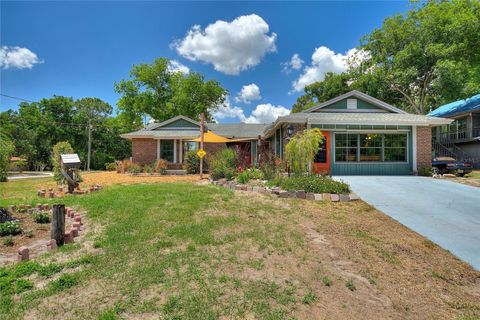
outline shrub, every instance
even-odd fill
[[[7,181],[7,177],[8,165],[10,157],[13,153],[15,151],[15,147],[11,140],[9,139],[4,135],[0,133],[0,182],[5,182]]]
[[[200,159],[196,153],[196,151],[190,151],[186,154],[183,169],[186,170],[187,174],[195,174],[199,173],[200,169]]]
[[[10,221],[0,224],[0,236],[6,236],[19,234],[21,232],[21,228],[19,223],[15,221]]]
[[[346,287],[351,291],[355,291],[356,290],[356,286],[354,284],[352,280],[348,280],[346,283]]]
[[[263,175],[262,171],[256,168],[249,168],[245,170],[238,174],[236,178],[239,183],[245,184],[249,182],[251,180],[259,180],[263,179]]]
[[[10,235],[11,236],[6,236],[3,241],[3,244],[6,246],[12,246],[14,245],[14,241],[12,236]]]
[[[136,163],[131,163],[126,171],[132,174],[137,174],[142,172],[142,169],[140,165]]]
[[[160,159],[156,161],[154,167],[154,171],[161,174],[161,175],[165,175],[167,173],[168,165],[168,161],[164,159]]]
[[[144,165],[143,170],[143,172],[149,174],[153,174],[154,172],[155,166],[154,162],[153,164],[150,164]]]
[[[350,193],[350,189],[347,183],[339,181],[334,180],[329,177],[320,176],[316,175],[311,175],[307,176],[279,177],[274,179],[268,182],[269,185],[278,186],[285,190],[304,190],[305,192],[320,193],[330,193],[345,194]]]
[[[244,184],[248,183],[250,180],[250,176],[247,170],[244,170],[244,171],[238,174],[237,175],[236,179],[238,183]]]
[[[420,170],[419,174],[422,176],[428,176],[426,177],[430,176],[430,177],[432,176],[434,171],[432,167],[424,167]]]
[[[322,281],[325,286],[330,287],[332,284],[333,283],[331,279],[327,276],[326,276],[324,277],[323,277]]]
[[[17,279],[15,283],[15,293],[17,294],[33,289],[34,285],[33,284],[30,280],[24,279]]]
[[[45,211],[38,211],[33,214],[33,218],[36,223],[43,224],[49,223],[50,221],[49,213]]]
[[[209,169],[212,179],[217,180],[223,178],[230,180],[234,178],[236,174],[236,161],[237,156],[234,150],[229,148],[227,148],[219,151],[210,157],[209,162]]]
[[[109,162],[111,163],[106,163],[105,166],[106,170],[109,171],[115,171],[117,168],[117,166],[115,162]]]
[[[287,164],[296,175],[301,175],[307,172],[309,164],[313,162],[315,153],[324,138],[319,128],[314,128],[309,130],[304,130],[303,132],[299,132],[293,137],[290,140],[285,147],[285,153]]]

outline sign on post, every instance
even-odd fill
[[[204,156],[205,158],[206,152],[206,151],[202,149],[200,149],[197,151],[197,155],[201,160]]]

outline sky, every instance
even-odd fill
[[[368,53],[356,50],[362,37],[381,25],[386,17],[405,12],[409,7],[408,1],[389,1],[269,2],[91,2],[51,2],[1,1],[0,60],[0,93],[33,101],[58,95],[76,98],[97,97],[115,106],[120,96],[114,92],[114,83],[129,77],[129,71],[134,64],[149,63],[160,56],[170,59],[172,72],[200,72],[208,79],[215,79],[230,92],[226,102],[213,115],[221,123],[239,122],[268,123],[278,116],[287,115],[306,84],[321,80],[326,72],[343,72],[346,68],[346,60],[354,55],[367,59]],[[19,101],[0,96],[0,112],[17,108]]]

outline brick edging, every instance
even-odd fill
[[[232,181],[214,181],[210,180],[211,184],[224,187],[229,189],[242,191],[253,192],[264,194],[270,194],[276,196],[280,198],[297,198],[302,199],[319,201],[346,202],[351,201],[360,200],[360,198],[357,194],[353,193],[345,194],[319,193],[315,193],[305,192],[304,190],[286,191],[278,187],[270,188],[269,187],[253,186],[243,184],[239,184]]]

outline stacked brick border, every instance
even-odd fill
[[[344,202],[360,200],[360,197],[354,193],[346,194],[316,193],[305,192],[304,190],[287,191],[283,190],[278,187],[271,188],[267,187],[255,186],[241,184],[231,181],[210,181],[214,185],[221,186],[229,189],[243,191],[259,193],[264,194],[270,194],[276,196],[280,198],[297,198],[301,199],[321,201]]]
[[[69,231],[66,231],[64,235],[64,244],[74,243],[74,238],[80,236],[80,231],[84,231],[84,225],[82,221],[82,215],[73,208],[67,207],[65,211],[66,217],[71,218],[72,226]],[[19,205],[18,209],[25,210],[30,214],[38,210],[51,211],[49,204],[37,204],[34,208],[30,205]],[[18,248],[17,255],[17,261],[23,261],[30,260],[30,250],[28,246],[22,246]],[[46,251],[49,251],[57,249],[57,243],[55,239],[50,239],[45,243],[46,247]],[[17,209],[17,206],[11,205],[7,207],[9,212],[15,212]]]

